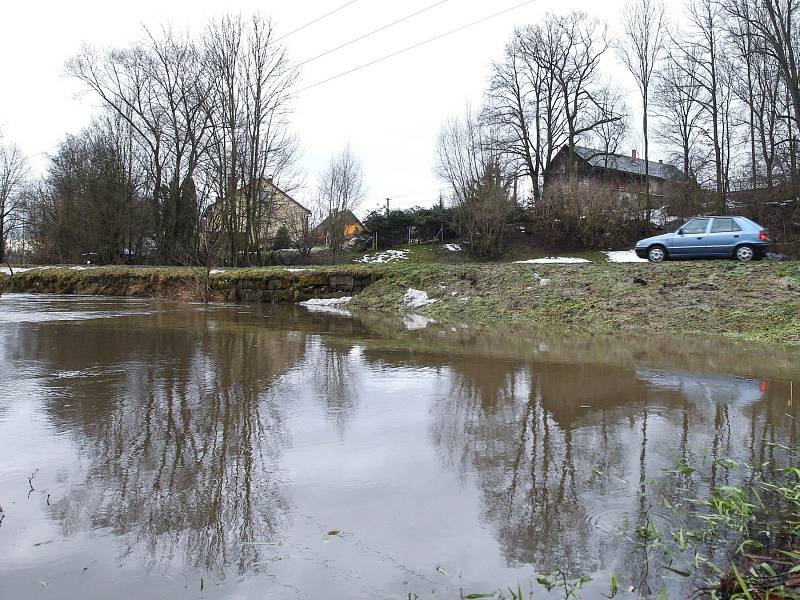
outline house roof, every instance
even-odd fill
[[[341,215],[345,224],[357,224],[366,229],[366,226],[356,217],[352,211],[348,209],[336,214]],[[330,220],[333,215],[329,215],[318,225],[314,229],[314,231],[322,231],[328,229]]]
[[[262,190],[266,186],[271,187],[274,191],[279,193],[310,215],[312,211],[305,207],[292,197],[285,191],[276,185],[271,178],[267,178],[259,177],[258,180],[259,186]],[[245,193],[245,186],[243,185],[238,188],[239,193]]]
[[[671,165],[652,161],[646,161],[640,158],[633,160],[631,156],[611,153],[582,146],[575,146],[575,152],[593,167],[600,169],[607,169],[635,175],[645,175],[645,162],[649,164],[649,176],[668,181],[681,181],[686,179],[681,170]]]

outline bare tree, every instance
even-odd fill
[[[756,178],[756,146],[759,145],[766,186],[771,189],[774,184],[775,166],[780,165],[786,169],[786,182],[790,184],[795,198],[800,197],[800,175],[797,162],[797,135],[800,122],[800,74],[799,55],[800,31],[797,20],[798,5],[796,0],[721,0],[731,20],[729,28],[740,54],[746,63],[749,87],[746,103],[750,110],[750,125],[752,177]],[[781,139],[775,144],[776,131]],[[780,106],[777,120],[774,110]]]
[[[217,181],[217,193],[223,199],[225,228],[232,260],[238,263],[240,250],[244,252],[244,261],[261,260],[261,252],[268,240],[261,239],[273,220],[271,197],[263,184],[269,178],[286,180],[285,188],[291,188],[296,174],[293,169],[298,156],[298,142],[290,130],[288,120],[291,113],[292,88],[299,74],[285,50],[276,40],[271,22],[258,16],[246,21],[239,17],[226,16],[212,23],[207,29],[204,40],[206,70],[212,92],[207,105],[211,131],[210,165],[213,178]]]
[[[565,15],[548,15],[543,25],[546,34],[539,39],[533,51],[533,59],[552,75],[561,98],[567,141],[571,156],[575,156],[574,149],[580,138],[589,134],[604,123],[620,120],[620,115],[606,113],[597,96],[597,87],[601,59],[610,47],[606,37],[606,28],[583,13],[575,12]],[[576,168],[572,161],[568,161],[566,176],[570,177]]]
[[[655,137],[665,146],[680,149],[674,162],[680,165],[686,178],[694,178],[697,174],[700,166],[696,160],[700,146],[701,124],[703,109],[702,97],[703,91],[696,74],[698,62],[691,57],[672,52],[657,75],[654,91],[654,104],[659,121]]]
[[[327,167],[320,175],[318,181],[318,200],[327,217],[327,233],[329,246],[333,255],[341,254],[345,240],[344,229],[346,212],[354,210],[363,199],[366,192],[365,178],[361,162],[348,144],[337,154],[331,157]]]
[[[129,47],[99,51],[87,47],[67,63],[67,71],[82,82],[128,125],[132,149],[147,173],[146,187],[152,199],[154,240],[160,259],[191,264],[194,254],[201,254],[199,223],[213,196],[220,198],[215,210],[224,212],[219,223],[226,235],[229,257],[236,264],[257,259],[265,242],[263,234],[271,229],[272,205],[262,189],[268,177],[287,180],[284,188],[292,186],[298,145],[288,126],[296,69],[290,62],[284,48],[276,42],[271,22],[256,15],[249,19],[227,16],[211,23],[199,40],[165,27],[156,31],[145,28],[142,39]]]
[[[597,100],[601,110],[607,114],[615,114],[619,116],[619,120],[610,120],[600,123],[594,131],[593,136],[604,159],[604,167],[608,168],[611,155],[616,154],[629,133],[628,120],[628,112],[623,93],[614,89],[609,85],[597,94]]]
[[[501,249],[510,216],[515,206],[510,190],[509,182],[512,178],[504,169],[499,155],[487,141],[495,137],[483,128],[476,115],[469,107],[463,118],[451,118],[442,128],[437,144],[437,174],[452,188],[451,198],[454,206],[457,226],[469,243],[469,251],[476,256],[487,258],[495,256]]]
[[[143,152],[155,219],[155,241],[162,259],[172,260],[193,250],[197,224],[198,202],[195,176],[197,167],[203,155],[206,135],[204,103],[208,95],[207,78],[203,76],[197,47],[185,34],[181,35],[167,27],[156,33],[145,28],[143,40],[127,48],[100,51],[87,47],[66,63],[67,72],[80,81],[100,98],[104,104],[128,124],[134,141]]]
[[[540,26],[531,26],[516,31],[505,49],[503,60],[492,64],[490,82],[481,119],[494,134],[487,142],[499,153],[503,155],[517,178],[527,179],[534,203],[541,198],[541,179],[553,157],[566,140],[564,136],[564,117],[561,98],[553,74],[536,61],[533,52],[536,47],[551,48],[548,44],[539,44],[548,33]]]
[[[0,143],[0,263],[6,262],[6,245],[8,237],[17,224],[23,200],[23,194],[30,174],[27,160],[17,145]]]
[[[468,106],[463,117],[451,117],[443,126],[439,134],[437,142],[436,172],[440,178],[450,186],[453,199],[458,203],[466,198],[473,183],[478,180],[486,170],[487,166],[497,158],[497,154],[486,140],[485,129],[481,125],[477,114]]]
[[[665,48],[665,8],[662,0],[630,0],[624,5],[623,16],[624,40],[617,47],[621,59],[636,81],[642,102],[642,128],[644,147],[644,163],[646,219],[649,223],[652,208],[651,203],[649,171],[649,134],[648,123],[651,81]]]
[[[688,0],[687,11],[689,27],[680,37],[673,37],[672,44],[674,51],[680,54],[680,58],[672,61],[673,65],[683,70],[685,75],[689,76],[702,92],[697,98],[702,107],[706,127],[701,129],[709,140],[713,149],[716,195],[718,210],[723,214],[727,211],[726,194],[727,185],[724,164],[722,113],[721,102],[725,91],[723,78],[721,74],[722,33],[723,19],[722,8],[716,0]],[[710,121],[710,133],[707,126]]]

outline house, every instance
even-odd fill
[[[568,166],[571,161],[574,166],[573,172],[580,183],[592,181],[619,192],[620,197],[628,198],[645,193],[645,161],[637,156],[637,151],[633,150],[630,156],[607,152],[582,146],[575,146],[574,153],[570,152],[569,146],[565,145],[554,157],[544,175],[545,188],[565,179],[568,171]],[[665,204],[667,199],[676,194],[684,187],[688,180],[681,170],[662,161],[647,161],[650,193],[654,200],[653,204]]]
[[[340,232],[341,238],[345,243],[368,232],[366,227],[354,214],[351,210],[343,210],[330,215],[312,231],[312,238],[318,243],[330,244],[331,232],[331,228],[334,227]]]
[[[248,202],[247,187],[240,187],[236,194],[236,202],[232,205],[219,197],[203,214],[204,228],[210,233],[229,235],[230,226],[226,223],[232,218],[235,222],[235,234],[237,238],[237,246],[240,250],[249,249],[267,250],[287,246],[308,233],[309,221],[311,212],[274,183],[273,178],[259,178],[256,184],[256,199],[254,203]],[[247,226],[248,214],[251,226],[249,233]]]

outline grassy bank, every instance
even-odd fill
[[[484,323],[503,322],[535,327],[554,326],[594,333],[639,331],[653,333],[720,335],[747,340],[800,343],[800,264],[767,262],[744,264],[725,261],[667,263],[662,265],[597,263],[570,265],[527,265],[505,264],[466,265],[458,267],[427,265],[395,265],[387,276],[365,290],[354,302],[356,306],[373,309],[395,309],[403,305],[402,297],[409,287],[425,291],[437,302],[418,311],[436,319],[460,319]]]
[[[447,264],[409,261],[385,264],[341,265],[327,267],[234,269],[214,273],[208,278],[205,270],[185,268],[117,267],[82,269],[64,267],[24,271],[1,280],[6,291],[137,296],[181,300],[248,301],[296,301],[307,298],[348,295],[347,277],[364,284],[355,286],[354,309],[416,312],[442,321],[465,321],[486,324],[504,323],[531,328],[556,327],[590,333],[636,332],[725,336],[739,339],[800,344],[800,262],[765,262],[742,264],[729,261],[700,261],[672,262],[659,265],[594,262],[586,264]],[[410,310],[402,299],[409,288],[425,291],[435,303]]]

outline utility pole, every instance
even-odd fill
[[[439,233],[440,241],[444,244],[444,222],[440,220],[440,229]],[[440,211],[444,211],[444,206],[443,195],[441,191],[439,193],[439,205]],[[441,215],[443,213],[440,213],[440,217]]]
[[[390,211],[390,198],[386,198],[386,215],[388,218]]]

